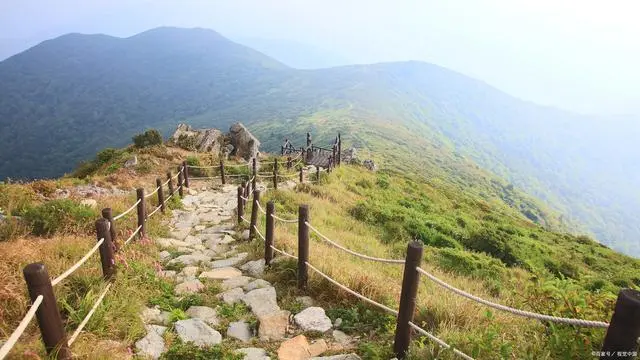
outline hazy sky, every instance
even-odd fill
[[[640,114],[640,3],[636,0],[485,0],[419,0],[413,1],[341,0],[224,0],[174,0],[1,0],[0,5],[0,50],[23,47],[67,32],[104,33],[119,36],[127,36],[161,25],[211,28],[231,38],[252,37],[292,40],[326,49],[357,63],[403,60],[425,60],[476,77],[520,98],[584,112]]]

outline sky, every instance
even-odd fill
[[[640,23],[637,19],[640,3],[635,0],[446,0],[384,0],[303,0],[173,0],[1,0],[0,5],[0,54],[11,54],[50,38],[71,32],[100,33],[125,37],[159,26],[202,27],[213,29],[232,39],[259,37],[300,43],[326,50],[352,63],[372,63],[386,61],[421,60],[439,65],[482,80],[514,96],[541,104],[555,106],[582,113],[601,114],[640,114]]]

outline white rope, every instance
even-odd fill
[[[97,251],[100,246],[104,241],[104,238],[101,238],[88,253],[75,264],[70,268],[60,275],[51,281],[51,285],[54,286],[58,284],[58,283],[62,281],[74,272],[81,266]]]
[[[319,236],[324,240],[334,246],[352,255],[365,259],[373,261],[388,263],[400,264],[404,264],[405,262],[404,260],[394,259],[387,259],[374,257],[366,255],[350,250],[335,242],[331,240],[327,237],[321,233],[308,222],[304,223]]]
[[[247,223],[250,223],[249,219],[248,221],[244,216],[241,216],[241,219]]]
[[[300,175],[297,173],[293,173],[292,174],[284,175],[282,174],[278,174],[278,177],[289,178],[294,177]]]
[[[9,352],[15,345],[27,327],[33,319],[36,312],[41,304],[43,300],[43,295],[38,295],[28,311],[16,329],[12,333],[0,349],[0,359],[4,359]]]
[[[124,245],[126,245],[138,234],[142,227],[142,225],[141,225],[137,227],[137,228],[124,243]]]
[[[137,207],[137,206],[141,201],[141,199],[138,199],[131,207],[122,213],[117,216],[115,216],[113,220],[115,221],[126,215],[130,212]]]
[[[248,201],[251,199],[247,198],[246,198],[242,196],[240,196],[242,200],[243,199],[244,201]]]
[[[345,291],[359,298],[364,301],[376,306],[396,316],[398,315],[398,311],[392,309],[386,306],[368,298],[358,293],[339,283],[313,266],[309,262],[305,262],[309,267],[321,276],[330,282],[339,287]]]
[[[279,253],[283,255],[291,258],[296,260],[299,258],[286,252],[277,248],[272,245],[270,245],[270,248]]]
[[[170,179],[174,180],[179,177],[180,173],[181,172],[179,172]]]
[[[259,202],[257,202],[257,206],[258,210],[260,210],[262,213],[266,215],[266,213],[264,209],[262,207]]]
[[[276,214],[271,214],[271,216],[275,219],[285,223],[297,223],[298,221],[298,219],[287,219],[281,218],[275,215]]]
[[[161,187],[156,187],[156,189],[152,192],[144,196],[146,198],[150,197],[157,193],[160,188]]]
[[[451,346],[442,340],[430,333],[414,324],[413,322],[408,322],[409,326],[414,329],[421,334],[428,337],[429,338],[433,341],[435,342],[442,347],[443,347],[450,350]],[[453,347],[453,352],[463,358],[467,360],[473,360],[475,359],[458,350],[454,348]]]
[[[264,241],[266,241],[266,238],[261,234],[256,225],[253,225],[253,227],[256,232],[260,237]]]
[[[246,164],[224,164],[225,167],[242,167],[249,166],[249,163],[244,163]]]
[[[461,290],[450,285],[441,280],[417,266],[416,270],[441,286],[459,295],[498,310],[509,312],[516,315],[546,321],[562,323],[572,325],[587,327],[602,327],[606,328],[610,325],[605,322],[569,318],[565,318],[541,314],[531,312],[513,308],[486,300]]]
[[[191,177],[188,179],[193,180],[203,180],[212,179],[216,179],[219,177],[217,176],[211,176],[209,177]]]
[[[86,325],[102,301],[112,284],[113,283],[109,283],[106,287],[89,312],[85,317],[71,337],[68,342],[68,346],[71,346],[76,339],[79,335],[82,330]]]
[[[172,197],[173,197],[174,194],[169,195],[166,199],[165,199],[163,203],[169,202],[167,201]]]
[[[172,179],[169,179],[162,184],[163,187],[167,185],[171,180]]]
[[[273,174],[265,175],[267,174],[257,174],[257,177],[260,178],[269,178],[273,177]]]
[[[206,169],[219,168],[219,165],[215,166],[203,166],[187,165],[188,168],[199,169]]]
[[[225,177],[238,177],[247,176],[247,174],[225,174]]]
[[[161,205],[157,206],[155,210],[148,215],[147,216],[146,218],[148,219],[149,218],[153,215],[158,211],[161,209]]]

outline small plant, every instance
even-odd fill
[[[165,360],[181,360],[185,359],[196,360],[209,360],[213,359],[226,360],[241,360],[244,358],[244,354],[236,353],[232,350],[221,345],[217,345],[209,347],[200,347],[191,342],[185,343],[177,339],[171,346],[166,353],[163,354],[160,359]]]
[[[132,139],[134,144],[137,148],[142,148],[151,146],[155,145],[159,145],[163,143],[163,138],[159,131],[155,129],[148,129],[144,133],[135,135]]]
[[[31,232],[35,235],[39,235],[50,236],[56,233],[64,231],[73,233],[84,232],[88,232],[92,226],[92,220],[99,216],[94,209],[80,204],[70,199],[56,199],[34,207],[29,208],[25,211],[24,216],[25,221],[31,228]]]
[[[189,317],[185,312],[185,311],[179,308],[175,308],[170,311],[169,318],[170,322],[173,323],[177,321],[188,319]]]
[[[219,306],[217,310],[217,314],[231,322],[233,321],[237,321],[241,319],[245,316],[249,314],[249,310],[244,304],[238,303],[231,305],[225,303]]]

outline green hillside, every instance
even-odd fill
[[[636,240],[640,230],[632,215],[640,210],[640,196],[633,186],[640,178],[636,153],[628,151],[640,133],[634,118],[606,122],[520,101],[476,80],[431,64],[412,62],[363,65],[314,70],[293,70],[258,52],[231,42],[211,30],[159,28],[125,39],[104,36],[71,34],[45,42],[0,64],[0,178],[56,177],[104,147],[125,145],[128,135],[153,126],[168,134],[179,120],[199,126],[226,128],[231,122],[242,121],[260,136],[267,150],[277,150],[284,136],[301,140],[306,131],[320,125],[353,134],[352,145],[369,149],[389,168],[409,169],[427,179],[470,190],[487,199],[500,198],[523,213],[534,207],[517,200],[508,200],[510,189],[521,189],[543,200],[548,206],[565,214],[561,219],[533,213],[543,224],[576,228],[580,222],[606,244],[631,254],[640,254],[640,246]],[[478,165],[500,176],[505,182],[477,169]]]

